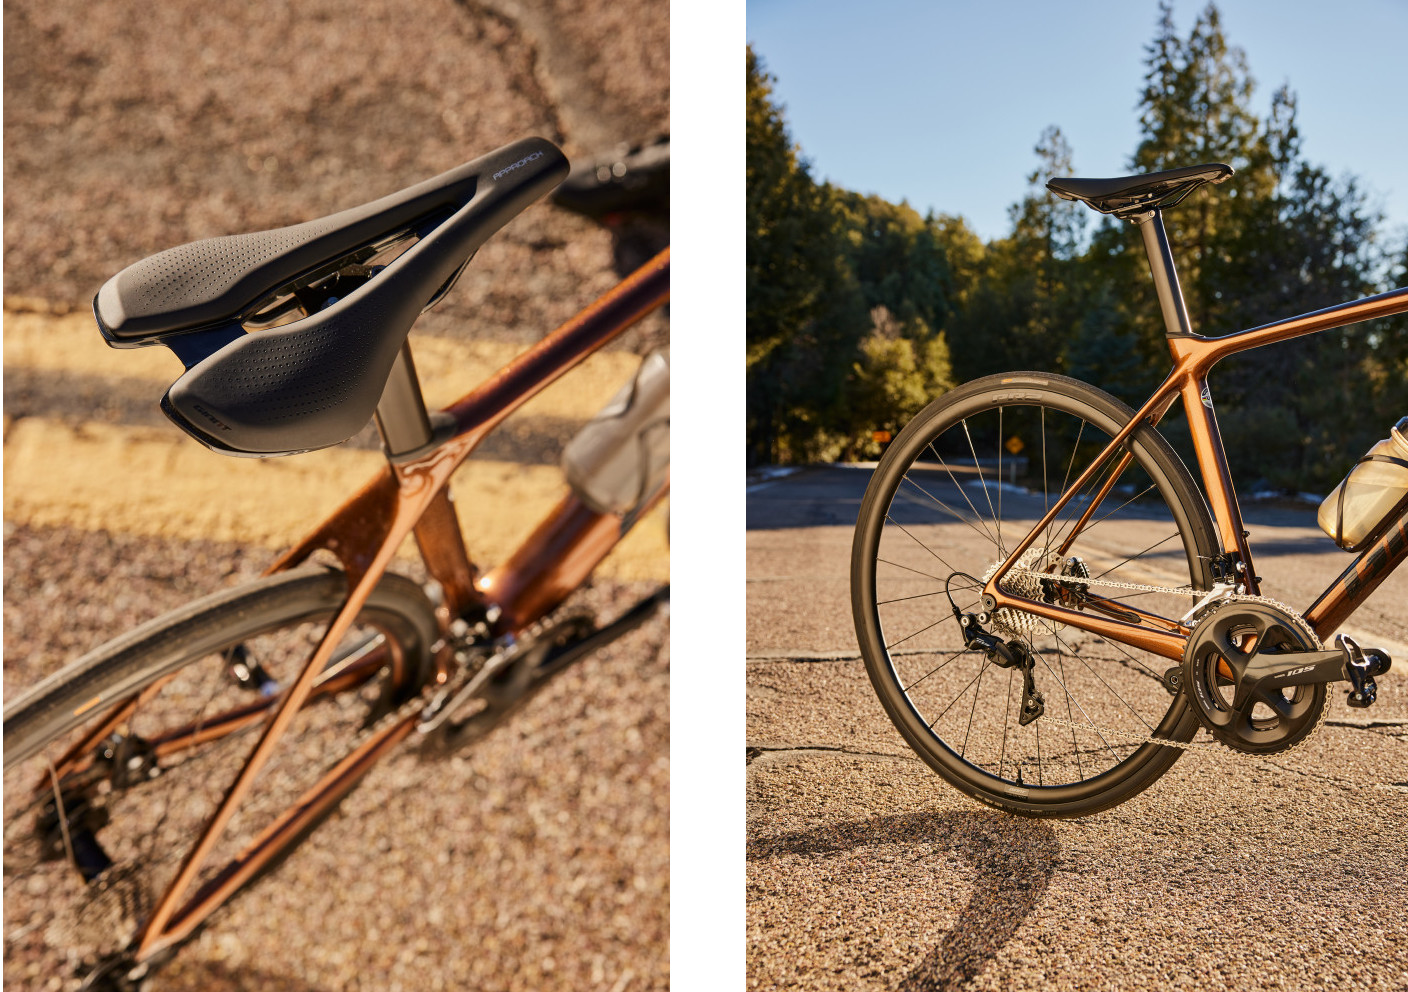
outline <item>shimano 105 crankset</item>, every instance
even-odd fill
[[[1289,609],[1273,602],[1229,599],[1198,621],[1188,640],[1182,660],[1182,674],[1195,714],[1216,740],[1236,750],[1252,754],[1273,754],[1293,748],[1311,735],[1325,719],[1328,681],[1350,681],[1349,705],[1363,707],[1373,703],[1376,693],[1374,677],[1388,670],[1392,661],[1378,649],[1363,650],[1348,636],[1338,637],[1339,650],[1326,651],[1306,621]]]

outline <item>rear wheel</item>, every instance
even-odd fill
[[[344,575],[334,569],[309,568],[270,576],[248,586],[214,595],[143,626],[56,673],[5,709],[5,982],[24,987],[123,949],[141,927],[252,750],[279,698],[307,661],[348,592]],[[432,607],[416,584],[395,575],[382,579],[217,846],[192,893],[349,751],[350,742],[381,712],[420,689],[430,672],[437,629]]]
[[[1177,759],[1180,749],[1146,741],[1150,736],[1187,742],[1198,727],[1185,696],[1166,675],[1178,662],[1016,609],[998,610],[985,629],[1005,650],[969,650],[956,613],[978,614],[982,586],[1064,491],[1134,415],[1128,406],[1094,387],[1061,376],[1020,373],[981,379],[954,390],[924,409],[888,448],[863,498],[854,538],[851,577],[854,621],[868,673],[889,717],[913,749],[948,782],[985,803],[1027,815],[1078,816],[1112,807],[1145,789]],[[1176,623],[1197,600],[1191,593],[1153,592],[1106,586],[1110,582],[1200,590],[1210,588],[1214,533],[1205,506],[1181,462],[1156,430],[1142,427],[1123,447],[1133,459],[1083,526],[1077,526],[1118,459],[1099,471],[1017,562],[1002,584],[1007,593],[1152,625],[1129,608]]]

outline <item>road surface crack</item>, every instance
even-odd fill
[[[872,758],[910,760],[913,756],[867,751],[832,745],[775,745],[747,744],[746,749],[746,764],[751,764],[755,758],[763,754],[781,754],[790,753],[801,754],[821,752],[841,753],[853,756]]]

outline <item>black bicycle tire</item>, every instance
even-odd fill
[[[1148,743],[1112,769],[1075,786],[1038,790],[989,786],[932,734],[903,691],[882,639],[875,593],[874,560],[890,502],[904,475],[943,419],[969,404],[1035,403],[1055,395],[1094,414],[1092,422],[1112,436],[1135,416],[1130,406],[1096,387],[1065,376],[1032,372],[993,375],[973,381],[940,397],[913,418],[884,454],[867,488],[857,519],[852,549],[851,582],[853,620],[869,678],[888,716],[912,749],[947,782],[978,801],[1012,813],[1042,817],[1077,817],[1100,812],[1125,802],[1152,784],[1182,755],[1182,748]],[[1140,464],[1161,474],[1160,493],[1173,511],[1179,532],[1197,553],[1189,563],[1191,576],[1197,588],[1211,588],[1210,558],[1216,553],[1215,531],[1206,504],[1184,464],[1164,438],[1150,425],[1136,430],[1130,444],[1143,454]],[[1161,725],[1169,739],[1187,742],[1199,726],[1183,692],[1176,694]]]
[[[250,584],[218,592],[155,619],[103,645],[44,679],[4,708],[4,766],[7,771],[94,716],[103,706],[128,698],[158,678],[209,652],[213,647],[269,627],[330,614],[346,599],[346,576],[338,569],[308,566],[263,577]],[[431,646],[438,636],[434,610],[418,585],[403,577],[387,573],[373,590],[360,616],[368,622],[396,624],[414,650],[409,677],[403,690],[417,688],[429,676],[432,659]]]

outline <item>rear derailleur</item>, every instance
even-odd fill
[[[55,787],[46,783],[40,790],[41,803],[34,827],[45,860],[67,860],[77,868],[85,881],[91,882],[113,864],[96,837],[109,820],[104,796],[109,792],[124,790],[155,778],[162,772],[152,745],[142,737],[115,732],[97,745],[88,762],[81,768],[64,776]]]
[[[959,621],[965,635],[965,645],[969,650],[983,651],[990,662],[998,667],[1010,669],[1020,669],[1023,675],[1023,692],[1019,715],[1019,725],[1026,726],[1044,714],[1044,696],[1036,687],[1033,675],[1035,660],[1029,648],[1019,640],[1007,641],[983,629],[980,621],[985,618],[984,614],[959,614]]]

